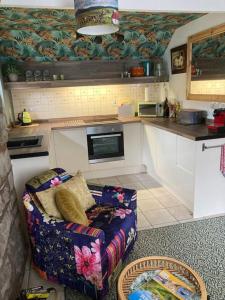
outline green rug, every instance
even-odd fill
[[[197,271],[202,277],[206,285],[210,300],[225,300],[225,216],[219,217],[201,220],[154,229],[139,231],[138,236],[138,240],[126,263],[127,264],[139,258],[147,256],[167,256],[175,258],[184,262]],[[87,300],[89,298],[67,288],[65,290],[65,300]],[[111,291],[110,295],[108,295],[107,300],[112,300],[116,299],[116,285]]]

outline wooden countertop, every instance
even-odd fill
[[[11,128],[9,132],[9,138],[21,137],[28,136],[43,135],[43,142],[41,147],[24,148],[11,150],[9,152],[12,157],[18,156],[26,156],[26,154],[31,155],[37,156],[42,153],[47,153],[48,155],[50,134],[52,130],[68,129],[102,125],[123,124],[142,122],[144,124],[148,124],[158,128],[184,137],[196,141],[214,139],[225,138],[225,133],[219,134],[209,133],[206,124],[192,125],[183,125],[176,123],[176,121],[172,119],[158,118],[149,118],[127,117],[119,117],[116,115],[109,115],[107,116],[101,116],[81,118],[75,118],[55,119],[40,121],[37,126],[25,127],[21,126],[19,127]],[[117,120],[113,119],[117,118]]]
[[[160,118],[142,118],[142,122],[145,124],[149,124],[150,125],[167,131],[184,137],[195,141],[206,140],[212,139],[225,138],[225,133],[221,134],[211,133],[208,130],[207,125],[203,124],[191,125],[186,125],[178,124],[174,119]]]
[[[15,149],[10,149],[9,152],[11,158],[21,158],[48,155],[49,151],[49,144],[50,134],[52,130],[69,129],[87,127],[92,126],[120,124],[134,123],[141,122],[141,119],[136,117],[119,117],[116,115],[101,116],[81,118],[76,118],[54,119],[42,121],[38,121],[31,126],[20,126],[14,127],[9,130],[9,139],[31,136],[43,135],[43,139],[41,147],[35,147]]]

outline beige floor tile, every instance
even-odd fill
[[[143,212],[151,210],[164,208],[159,201],[155,198],[154,198],[150,197],[152,198],[142,199],[138,199],[137,204],[138,206],[141,210]]]
[[[142,182],[143,181],[149,181],[154,180],[151,176],[146,173],[142,173],[138,174],[135,174],[136,178],[140,181]]]
[[[176,219],[180,221],[185,220],[192,219],[192,216],[189,210],[183,205],[178,205],[180,206],[169,207],[168,209],[169,213],[175,217]]]
[[[128,183],[133,183],[137,182],[137,180],[136,176],[131,174],[132,175],[125,175],[117,176],[117,178],[121,184]]]
[[[142,190],[138,190],[137,193],[137,199],[145,199],[154,198],[154,195],[149,191],[151,190],[144,189]]]
[[[176,222],[176,219],[166,210],[168,209],[159,209],[155,210],[143,211],[143,213],[146,218],[150,223],[150,224],[154,226],[157,225],[167,223],[171,223]]]
[[[160,188],[161,186],[158,182],[153,179],[153,180],[144,181],[140,181],[143,186],[148,189]]]
[[[151,188],[149,189],[153,195],[157,197],[167,195],[171,195],[168,190],[161,186],[153,188]]]
[[[138,230],[150,228],[152,228],[151,224],[149,223],[143,214],[139,209],[137,212],[137,224]]]
[[[174,222],[165,223],[152,226],[154,227],[152,228],[159,228],[173,225],[179,224],[179,222],[178,221],[174,221]]]
[[[169,208],[170,207],[182,205],[181,201],[172,195],[170,195],[164,194],[166,195],[156,196],[156,197],[159,201],[165,208]]]
[[[103,178],[99,179],[100,183],[100,184],[105,185],[119,186],[120,184],[119,179],[118,181],[117,177],[105,177],[107,178]]]
[[[96,185],[100,184],[100,179],[89,179],[88,178],[87,183],[92,184],[98,184]]]
[[[146,189],[141,183],[137,182],[133,182],[129,183],[125,183],[120,185],[125,188],[138,190],[142,190]]]

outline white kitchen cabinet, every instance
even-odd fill
[[[123,125],[124,141],[124,153],[125,159],[117,161],[96,163],[97,164],[90,164],[88,160],[88,152],[87,143],[86,128],[77,128],[58,130],[53,130],[53,134],[51,152],[52,157],[51,162],[52,167],[60,166],[70,172],[75,172],[78,170],[82,171],[87,179],[94,178],[108,177],[112,176],[136,173],[144,171],[142,163],[142,123],[131,123]]]
[[[38,157],[33,157],[23,158],[13,159],[11,160],[15,187],[18,198],[21,202],[22,195],[25,189],[25,183],[30,179],[38,174],[43,172],[49,170],[50,167],[49,162],[49,156],[42,156]]]
[[[221,149],[220,147],[212,148],[202,151],[202,144],[204,143],[208,146],[215,146],[225,144],[225,138],[220,139],[216,139],[196,142],[197,144],[196,158],[195,181],[195,193],[194,212],[194,216],[199,217],[220,214],[225,214],[225,178],[220,170]]]
[[[194,161],[193,157],[195,157],[195,142],[164,130],[146,124],[144,127],[144,132],[143,163],[146,165],[148,173],[152,176],[164,186],[166,187],[174,194],[186,204],[186,206],[193,210],[193,201]]]
[[[142,124],[140,123],[131,123],[129,124],[125,124],[123,125],[124,137],[124,145],[125,165],[128,166],[140,166],[142,163]]]
[[[73,129],[53,130],[53,140],[54,146],[55,160],[56,166],[61,167],[68,171],[73,173],[79,170],[83,171],[83,172],[88,170],[89,166],[88,160],[88,156],[87,141],[85,128],[71,128]]]
[[[215,139],[200,141],[191,140],[155,127],[148,124],[144,124],[143,162],[147,168],[148,173],[180,199],[192,211],[195,218],[225,213],[225,179],[220,170],[220,164],[221,148],[212,148],[202,151],[203,142],[208,146],[222,145],[225,144],[225,138],[221,139]]]

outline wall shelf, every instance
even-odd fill
[[[145,84],[159,82],[167,82],[168,80],[168,76],[158,77],[151,76],[149,77],[142,77],[120,78],[103,78],[87,79],[89,78],[83,79],[64,80],[48,81],[40,81],[24,82],[18,81],[20,82],[5,82],[4,84],[5,88],[9,90],[22,89],[49,88],[69,87],[86,86],[109,85],[132,84]]]

